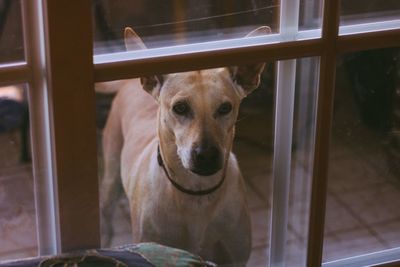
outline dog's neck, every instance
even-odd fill
[[[197,196],[205,196],[213,193],[219,189],[223,184],[226,176],[226,168],[223,169],[222,175],[219,182],[215,185],[212,187],[204,189],[194,190],[186,188],[182,185],[175,181],[170,175],[164,163],[163,158],[160,151],[160,146],[158,146],[157,149],[157,160],[159,165],[163,170],[167,178],[176,189],[188,195]]]
[[[206,177],[198,175],[184,168],[178,155],[177,154],[177,149],[174,143],[168,142],[163,142],[162,138],[159,137],[159,154],[160,158],[158,160],[160,167],[165,173],[166,178],[170,179],[183,188],[189,191],[197,192],[206,191],[213,188],[221,182],[221,179],[224,179],[225,166],[219,171],[212,175]],[[177,187],[176,185],[173,186]]]

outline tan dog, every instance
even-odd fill
[[[219,264],[245,265],[250,255],[251,245],[250,220],[245,197],[245,186],[235,157],[231,151],[236,121],[241,100],[259,85],[260,75],[266,64],[257,64],[249,66],[213,69],[149,77],[124,81],[113,103],[106,126],[103,140],[105,167],[104,185],[106,189],[103,210],[105,223],[109,228],[114,203],[118,197],[118,178],[121,174],[124,190],[129,200],[134,242],[142,242],[151,241],[187,250]],[[132,29],[125,29],[125,43],[128,50],[142,49],[146,47]],[[257,35],[269,33],[269,27],[261,27],[248,35]]]

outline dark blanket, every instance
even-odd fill
[[[209,262],[204,261],[201,258],[186,251],[165,246],[154,243],[139,243],[141,244],[128,245],[114,249],[96,249],[74,253],[48,257],[41,257],[0,263],[0,267],[87,267],[160,267],[184,267],[188,266],[199,267],[210,267],[215,265]]]

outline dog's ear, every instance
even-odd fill
[[[142,50],[147,48],[141,39],[132,28],[128,27],[126,27],[124,31],[124,36],[125,46],[127,51]]]
[[[141,77],[140,79],[143,89],[150,94],[158,101],[159,96],[160,94],[163,81],[163,76],[161,75],[155,75],[153,76]]]
[[[140,50],[147,49],[145,45],[141,39],[132,28],[128,27],[126,27],[124,33],[124,38],[126,50],[129,51]],[[162,76],[148,76],[146,77],[141,77],[140,80],[144,90],[151,94],[157,100],[158,98],[163,80]]]
[[[230,74],[233,80],[239,86],[240,94],[242,98],[246,96],[258,87],[260,83],[260,77],[265,67],[265,62],[261,62],[263,63],[258,63],[254,64],[231,67],[229,67]],[[263,26],[254,30],[245,36],[247,37],[251,37],[265,35],[271,33],[271,28],[267,26]]]

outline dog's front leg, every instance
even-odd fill
[[[118,111],[113,102],[113,105],[107,121],[103,135],[103,147],[104,173],[101,188],[102,189],[101,196],[102,230],[104,234],[104,238],[102,243],[104,247],[109,247],[113,236],[112,217],[113,217],[117,201],[119,200],[123,192],[120,174],[120,158],[123,142],[121,124]]]
[[[221,228],[223,232],[223,238],[220,244],[220,249],[215,250],[218,255],[218,251],[222,251],[221,255],[225,255],[225,258],[219,260],[223,266],[246,266],[248,260],[250,256],[251,248],[251,232],[250,219],[249,214],[247,208],[243,207],[240,212],[240,216],[236,222],[230,225],[226,224],[224,228]],[[219,257],[217,254],[216,256],[218,259]]]

